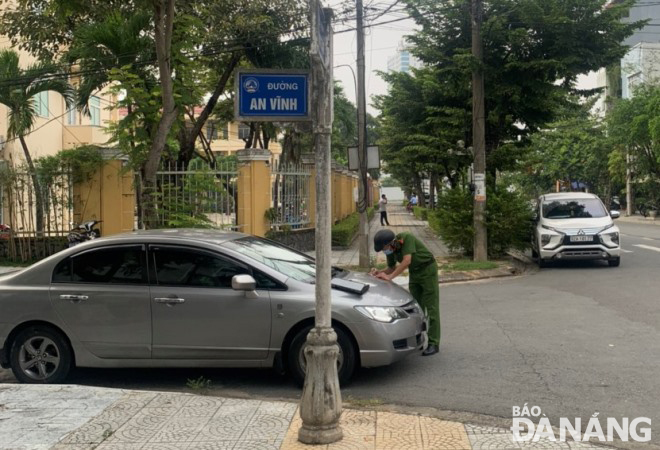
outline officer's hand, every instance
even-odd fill
[[[375,268],[372,268],[369,273],[370,275],[375,276],[379,273],[379,270]]]
[[[391,280],[388,274],[383,273],[379,273],[375,276],[378,278],[387,281],[391,281]]]

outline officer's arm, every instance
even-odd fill
[[[381,277],[386,280],[390,280],[390,281],[399,275],[403,272],[410,266],[412,258],[412,254],[407,254],[409,255],[404,255],[402,261],[394,268],[389,268]]]

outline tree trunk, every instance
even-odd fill
[[[154,196],[156,192],[156,175],[160,162],[161,156],[165,147],[168,135],[177,116],[177,106],[174,101],[171,59],[171,46],[173,30],[174,6],[174,0],[159,0],[154,5],[155,42],[161,88],[162,106],[162,114],[146,160],[143,164],[143,171],[144,175],[142,197],[142,202],[146,224],[148,228],[156,217],[155,201]]]
[[[44,230],[44,201],[40,184],[36,170],[25,140],[23,136],[19,136],[19,140],[21,144],[28,167],[34,188],[35,196],[35,214],[36,230],[40,235]]]
[[[418,205],[421,207],[425,207],[425,198],[423,189],[422,180],[419,174],[415,173],[414,178],[414,186],[418,199]]]
[[[194,122],[193,127],[189,130],[185,129],[182,134],[179,140],[181,146],[179,154],[179,162],[183,163],[183,167],[187,168],[190,161],[194,153],[196,140],[214,109],[217,103],[219,98],[225,91],[227,83],[237,65],[240,61],[242,55],[238,52],[233,52],[231,58],[227,65],[223,71],[215,87],[214,91],[199,116]]]

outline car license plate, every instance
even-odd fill
[[[594,239],[593,238],[592,236],[579,235],[575,236],[570,236],[570,241],[573,242],[590,242]]]

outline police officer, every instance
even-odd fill
[[[434,257],[422,242],[409,232],[403,232],[395,235],[392,230],[379,230],[374,237],[374,247],[376,252],[382,251],[386,254],[388,267],[383,270],[372,269],[370,273],[380,279],[390,281],[408,269],[410,274],[409,289],[413,297],[425,311],[429,321],[428,340],[428,346],[423,353],[424,356],[429,356],[437,353],[441,334],[439,306],[439,291],[438,268]]]

